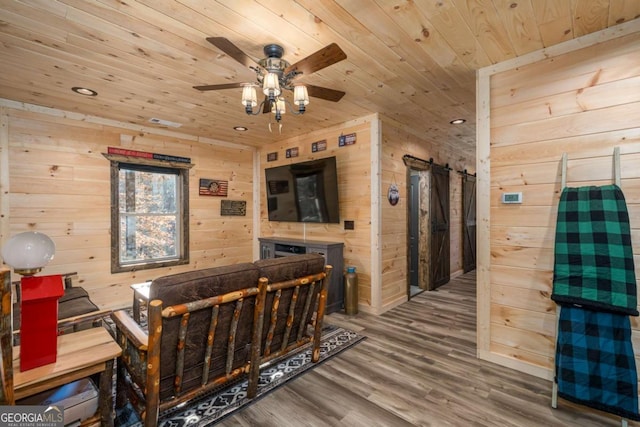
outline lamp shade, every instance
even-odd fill
[[[278,75],[274,73],[268,73],[264,76],[263,85],[263,91],[265,95],[271,98],[276,97],[280,95],[281,91],[279,83]]]
[[[45,234],[38,232],[24,232],[16,235],[9,239],[2,248],[1,255],[5,263],[13,268],[16,273],[26,275],[31,275],[36,273],[42,269],[54,256],[55,252],[55,245],[51,238]]]
[[[278,98],[275,103],[273,103],[271,112],[277,115],[281,115],[286,113],[286,107],[285,100],[282,98]]]
[[[294,87],[294,104],[300,106],[304,105],[305,106],[309,104],[309,100],[308,93],[306,86],[302,85],[298,85]]]
[[[247,85],[243,87],[242,98],[242,104],[246,107],[255,107],[257,104],[257,96],[255,87],[252,85]]]

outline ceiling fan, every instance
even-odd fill
[[[242,101],[248,114],[258,114],[261,109],[263,113],[272,112],[276,113],[276,121],[279,121],[284,110],[284,104],[290,102],[281,96],[282,89],[294,91],[294,102],[299,110],[293,114],[303,114],[308,103],[308,96],[314,97],[330,101],[337,102],[346,94],[341,91],[307,84],[303,85],[294,83],[296,77],[303,74],[308,75],[345,59],[346,55],[338,45],[333,43],[297,62],[292,64],[282,58],[285,50],[280,45],[272,44],[264,46],[263,50],[265,57],[257,61],[252,59],[225,37],[208,37],[206,40],[235,60],[253,70],[256,74],[256,83],[233,83],[210,85],[194,86],[194,88],[201,91],[218,90],[234,88],[243,88],[243,94]],[[255,89],[258,85],[262,87],[265,97],[258,110],[254,113],[253,109],[257,104]]]

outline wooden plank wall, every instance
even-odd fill
[[[375,304],[372,300],[372,262],[371,193],[371,128],[373,116],[351,121],[339,126],[303,135],[265,146],[259,150],[260,172],[260,237],[283,237],[344,243],[344,266],[355,266],[358,276],[358,298],[361,309],[369,312],[376,311]],[[340,224],[318,224],[268,221],[265,192],[264,169],[281,165],[332,156],[336,156],[338,173],[339,186]],[[338,147],[338,136],[347,134],[356,133],[356,144]],[[326,140],[327,150],[312,153],[311,143]],[[285,153],[289,148],[298,148],[298,157],[286,158]],[[344,220],[352,220],[355,224],[354,230],[344,230]],[[278,156],[277,161],[267,162],[267,154],[276,152]],[[340,275],[345,272],[335,272]]]
[[[490,99],[484,96],[484,89],[479,89],[479,121],[483,121],[489,102],[490,139],[483,137],[483,127],[479,126],[479,169],[484,188],[478,192],[485,195],[478,212],[478,225],[487,228],[489,239],[478,249],[485,252],[478,276],[479,352],[482,357],[540,376],[552,378],[555,343],[556,307],[551,300],[554,234],[560,190],[562,152],[569,153],[567,186],[602,185],[612,183],[612,156],[615,145],[621,148],[622,187],[628,204],[637,274],[640,257],[640,55],[640,32],[636,31],[614,39],[611,32],[594,35],[580,43],[571,44],[560,54],[526,64],[515,64],[496,71],[487,70],[488,77],[481,77],[480,84],[490,83]],[[502,192],[523,192],[522,205],[504,205],[499,202]],[[638,357],[640,348],[640,321],[632,317],[634,346]],[[599,38],[609,38],[599,44]]]
[[[384,311],[407,300],[408,273],[407,256],[407,223],[408,208],[407,199],[409,191],[407,180],[407,170],[402,157],[407,154],[426,160],[433,158],[436,163],[444,165],[448,163],[453,170],[450,173],[450,269],[452,276],[462,273],[462,178],[456,171],[467,169],[470,174],[475,171],[475,158],[471,158],[455,149],[455,136],[453,129],[450,141],[430,141],[417,136],[408,129],[390,119],[382,117],[382,154],[381,163],[382,173],[381,196],[382,204],[382,298]],[[394,207],[387,202],[387,191],[391,183],[396,183],[400,191],[400,201]]]
[[[51,236],[57,247],[56,256],[42,274],[78,272],[78,283],[90,292],[92,299],[102,308],[113,308],[131,305],[132,295],[128,285],[171,273],[253,260],[253,165],[254,149],[229,144],[219,145],[198,141],[188,136],[164,136],[151,130],[138,131],[123,124],[103,120],[69,119],[75,114],[51,110],[44,114],[17,109],[5,108],[2,123],[8,122],[8,143],[9,187],[0,204],[10,214],[2,219],[2,229],[6,227],[8,236],[30,230],[42,231]],[[195,165],[190,171],[190,265],[117,274],[110,274],[110,188],[109,161],[102,155],[109,145],[150,152],[189,157]],[[247,216],[220,216],[221,197],[198,196],[198,182],[202,177],[229,181],[228,199],[247,201]]]

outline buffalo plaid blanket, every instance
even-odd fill
[[[639,420],[636,366],[631,341],[631,330],[629,316],[607,312],[599,312],[577,307],[563,306],[561,309],[556,350],[556,381],[558,385],[558,395],[565,399],[634,420]]]
[[[623,193],[617,185],[564,188],[559,204],[556,233],[554,270],[552,300],[559,304],[577,304],[587,308],[609,311],[638,316],[636,282],[630,233],[629,218]]]

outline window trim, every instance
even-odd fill
[[[190,262],[189,249],[189,169],[196,165],[189,163],[166,161],[103,153],[106,158],[110,160],[111,200],[111,273],[128,272],[187,264]],[[179,177],[181,183],[180,190],[181,215],[180,234],[181,241],[180,248],[181,256],[177,259],[164,261],[144,262],[122,265],[120,261],[120,243],[119,239],[120,233],[119,196],[118,189],[120,165],[129,165],[133,168],[143,166],[158,167],[175,171]]]

